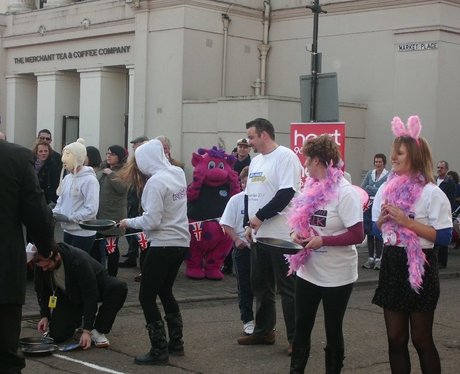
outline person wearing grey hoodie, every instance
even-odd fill
[[[128,180],[135,185],[138,191],[142,190],[141,201],[143,213],[138,217],[120,220],[120,228],[142,229],[147,239],[150,243],[150,247],[143,264],[139,298],[144,314],[151,344],[151,348],[147,354],[135,358],[135,363],[142,365],[151,365],[166,364],[168,360],[168,354],[184,356],[184,344],[182,338],[183,323],[178,304],[173,294],[172,289],[179,269],[189,248],[190,238],[187,215],[187,199],[186,194],[187,186],[184,172],[181,168],[171,165],[165,155],[162,143],[158,140],[154,139],[138,147],[129,167]],[[165,312],[169,338],[167,343],[165,327],[160,311],[155,303],[158,294]]]

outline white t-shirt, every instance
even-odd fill
[[[299,159],[292,150],[283,146],[278,146],[274,151],[264,155],[260,154],[253,159],[249,167],[249,174],[245,193],[248,195],[248,213],[250,219],[263,207],[271,200],[280,189],[293,188],[297,193],[300,189],[300,180],[302,167]],[[290,239],[289,234],[290,230],[285,216],[288,206],[278,214],[271,218],[264,220],[255,237],[271,237],[288,240]]]
[[[220,220],[220,225],[226,225],[233,228],[238,238],[246,242],[244,235],[245,231],[243,226],[244,214],[244,199],[245,193],[243,191],[231,197],[227,204],[225,209]]]
[[[453,227],[450,202],[443,191],[433,183],[428,183],[423,188],[422,193],[415,205],[414,219],[426,225],[432,226],[436,230],[437,230]],[[380,214],[382,202],[382,195],[387,183],[386,181],[378,191],[375,197],[372,209],[372,217],[373,223],[377,221]],[[434,243],[426,239],[419,237],[420,244],[422,248],[432,248]]]
[[[307,261],[301,267],[297,273],[297,276],[319,286],[326,287],[336,287],[348,284],[356,281],[358,277],[357,266],[357,251],[354,245],[347,246],[325,246],[313,251]],[[346,232],[346,228],[363,221],[363,216],[360,198],[359,194],[349,182],[342,178],[339,184],[339,195],[337,200],[331,202],[324,207],[316,211],[310,222],[310,226],[320,236],[335,236]]]

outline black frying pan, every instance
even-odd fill
[[[56,351],[59,348],[55,345],[51,344],[36,344],[32,345],[24,346],[21,347],[21,351],[26,355],[35,356],[44,356],[49,355]]]
[[[84,229],[88,230],[99,231],[103,231],[114,227],[118,224],[115,221],[106,219],[95,219],[91,220],[80,221],[79,226]]]
[[[284,240],[275,238],[261,237],[257,237],[256,239],[258,243],[262,244],[262,248],[275,253],[282,254],[295,254],[304,248],[300,245],[291,241]]]

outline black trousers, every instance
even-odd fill
[[[181,247],[150,247],[146,253],[142,268],[142,275],[139,293],[139,298],[144,314],[147,325],[148,324],[162,319],[161,314],[156,303],[157,296],[159,296],[166,314],[178,313],[180,310],[177,302],[173,294],[172,289],[180,267],[189,248]]]
[[[271,332],[275,328],[276,322],[276,291],[277,289],[281,297],[282,307],[288,342],[292,342],[294,336],[295,324],[295,275],[287,276],[289,268],[283,254],[274,253],[266,250],[262,244],[258,243],[253,243],[250,250],[251,262],[251,285],[253,293],[256,299],[256,311],[254,335],[265,335]]]
[[[93,328],[104,334],[110,332],[118,312],[122,307],[126,298],[128,289],[126,283],[116,278],[108,276],[99,276],[98,281],[101,305],[99,307]],[[49,327],[51,337],[57,342],[62,342],[72,337],[76,328],[81,326],[83,314],[83,304],[77,305],[71,302],[64,293],[60,292],[58,296],[57,306],[53,311]]]
[[[297,276],[296,283],[296,313],[295,334],[293,343],[293,347],[303,347],[310,348],[311,340],[311,333],[314,325],[318,307],[322,300],[323,306],[327,346],[332,349],[337,350],[344,350],[344,342],[342,326],[346,309],[353,287],[353,283],[337,287],[322,287],[311,283]]]
[[[7,374],[20,373],[21,369],[25,367],[25,360],[23,355],[18,352],[18,347],[21,328],[22,309],[22,305],[18,304],[0,304],[0,311],[0,374]]]

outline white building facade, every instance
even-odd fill
[[[310,55],[305,48],[312,43],[313,16],[303,0],[249,0],[227,1],[193,0],[5,0],[0,16],[0,129],[7,132],[8,139],[30,147],[39,129],[48,128],[54,133],[53,145],[57,150],[77,136],[85,138],[88,145],[96,145],[103,153],[111,143],[125,145],[132,138],[144,134],[150,137],[164,134],[172,140],[174,157],[185,161],[190,176],[190,155],[199,147],[209,147],[218,144],[231,151],[237,139],[244,136],[246,122],[257,117],[266,117],[275,125],[278,143],[289,145],[289,123],[300,121],[299,76],[310,73]],[[329,13],[319,16],[319,49],[322,54],[322,72],[337,72],[340,120],[346,122],[346,154],[347,168],[356,184],[360,183],[363,171],[372,167],[373,155],[380,152],[389,154],[392,137],[389,124],[395,114],[405,119],[412,114],[420,114],[424,127],[422,132],[432,145],[435,160],[448,159],[453,170],[460,170],[460,161],[456,151],[459,140],[456,110],[460,102],[460,0],[430,1],[400,0],[331,0],[324,8]]]

